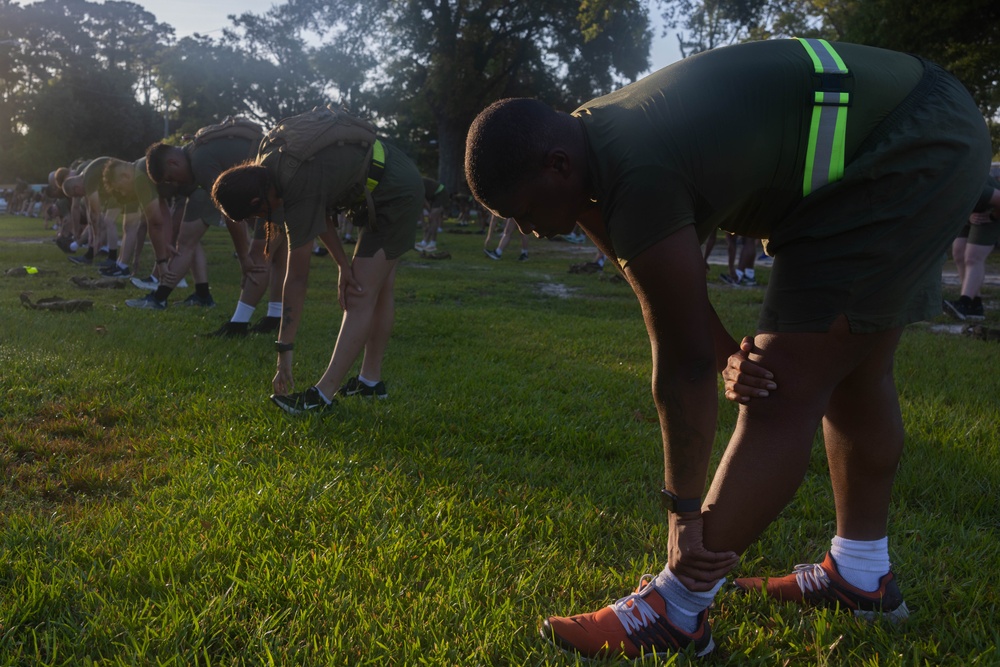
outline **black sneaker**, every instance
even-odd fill
[[[522,252],[519,256],[518,261],[524,261],[528,260],[528,256],[527,252]]]
[[[966,296],[962,296],[956,301],[943,300],[943,309],[945,313],[958,320],[963,321],[967,319],[972,304],[972,300]]]
[[[63,236],[65,237],[59,237],[55,239],[55,243],[63,252],[67,254],[71,254],[74,252],[71,247],[73,242],[71,238]]]
[[[232,338],[239,337],[245,337],[248,333],[249,322],[235,322],[229,321],[221,325],[219,329],[206,335],[209,337],[228,337]]]
[[[489,249],[484,249],[484,254],[489,258],[493,260],[501,260],[501,255],[494,251]]]
[[[72,262],[77,264],[84,265],[88,265],[92,264],[93,259],[86,256],[70,256],[66,258]]]
[[[197,293],[193,293],[181,302],[184,306],[195,306],[208,308],[215,307],[216,304],[211,296],[205,297],[200,297]]]
[[[270,400],[281,409],[290,415],[297,415],[309,412],[321,413],[331,408],[336,402],[327,403],[315,387],[311,387],[305,391],[288,395],[271,395]]]
[[[167,308],[167,302],[156,300],[153,293],[151,293],[140,299],[134,299],[126,300],[126,305],[132,308],[158,310],[163,310]]]
[[[373,386],[369,386],[362,382],[361,382],[357,376],[351,378],[342,386],[337,393],[342,396],[354,396],[371,397],[383,399],[388,397],[387,391],[384,382],[380,381]]]
[[[127,267],[123,268],[116,263],[113,267],[107,268],[102,268],[98,271],[102,276],[109,277],[127,277],[131,276],[131,272]]]
[[[985,320],[984,310],[981,298],[977,296],[972,299],[969,305],[966,317],[969,320]]]
[[[260,334],[276,333],[280,329],[281,317],[276,317],[266,316],[262,318],[255,324],[249,328],[249,333]]]
[[[111,269],[117,267],[117,260],[115,260],[108,258],[99,263],[98,265],[100,269]]]

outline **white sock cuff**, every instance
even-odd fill
[[[237,306],[231,319],[232,322],[245,323],[250,321],[254,311],[255,307],[238,300]]]
[[[280,318],[282,314],[282,302],[278,301],[279,302],[268,302],[267,317],[276,317]]]

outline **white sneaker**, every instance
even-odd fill
[[[432,242],[427,244],[426,244],[423,250],[427,252],[432,252],[436,251],[437,245],[436,247],[436,242]]]
[[[138,288],[148,291],[152,291],[158,288],[159,282],[156,277],[151,275],[146,278],[142,278],[134,277],[131,279],[131,283]]]
[[[414,248],[416,250],[422,252],[426,250],[427,249],[427,245],[424,241],[420,241],[420,242],[415,243]]]

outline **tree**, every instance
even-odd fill
[[[484,0],[477,2],[446,0],[297,0],[271,10],[263,20],[317,33],[325,44],[338,46],[313,62],[330,64],[340,57],[347,66],[345,79],[329,75],[328,82],[342,93],[349,90],[353,102],[365,106],[404,141],[425,147],[435,141],[438,151],[438,179],[455,192],[462,184],[463,140],[473,117],[493,100],[511,96],[537,96],[566,109],[632,79],[647,68],[650,37],[647,9],[641,0]],[[366,84],[359,86],[355,75],[365,73]]]

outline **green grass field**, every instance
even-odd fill
[[[658,432],[649,386],[649,346],[636,301],[627,286],[597,275],[569,275],[568,265],[589,259],[591,253],[565,243],[533,241],[529,262],[517,263],[514,244],[500,263],[482,256],[482,236],[442,233],[438,243],[454,257],[434,262],[408,253],[398,272],[396,325],[384,368],[390,399],[380,402],[346,399],[327,417],[289,418],[268,402],[275,357],[269,336],[232,341],[198,337],[229,318],[236,301],[239,270],[223,228],[206,235],[216,309],[188,309],[178,304],[191,290],[179,289],[165,312],[132,311],[123,302],[142,293],[135,289],[84,292],[67,279],[97,273],[68,263],[38,220],[0,216],[0,269],[30,265],[53,273],[0,278],[0,462],[0,665],[571,665],[579,662],[541,641],[536,628],[544,615],[589,612],[629,592],[642,574],[662,568],[667,535],[657,499],[663,473]],[[906,331],[898,354],[897,376],[908,443],[895,488],[889,549],[912,615],[902,627],[863,624],[846,616],[773,604],[723,591],[711,615],[717,646],[706,665],[998,665],[1000,602],[1000,345],[915,326]],[[734,574],[782,574],[823,554],[834,531],[832,499],[820,439],[816,439],[811,470],[794,501],[748,552]],[[295,355],[297,385],[304,389],[323,372],[339,325],[333,261],[317,257]],[[751,332],[764,290],[732,289],[714,281],[710,296],[736,336]],[[22,293],[94,300],[90,313],[28,311],[18,300]],[[716,460],[735,421],[735,406],[720,409]],[[987,291],[988,325],[1000,326],[996,286]]]

